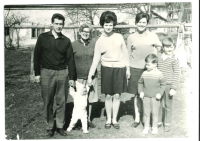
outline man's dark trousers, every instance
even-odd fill
[[[41,71],[41,82],[42,92],[42,96],[44,103],[44,117],[46,118],[46,122],[48,126],[48,130],[49,130],[53,129],[54,125],[54,118],[56,121],[56,127],[59,128],[63,128],[63,126],[65,123],[65,110],[66,102],[68,94],[68,69],[59,70],[55,70],[42,68]]]

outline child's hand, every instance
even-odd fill
[[[144,96],[144,92],[141,92],[140,94],[140,98],[142,98],[143,100]]]
[[[156,99],[161,99],[161,94],[157,93],[159,94],[156,94]]]
[[[176,90],[172,89],[171,89],[169,93],[170,96],[172,96],[176,94]]]

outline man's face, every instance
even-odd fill
[[[58,19],[54,19],[54,22],[52,23],[53,25],[53,29],[56,33],[60,33],[62,30],[64,26],[64,24],[63,20]]]
[[[84,28],[83,31],[80,32],[80,34],[81,38],[85,40],[89,39],[90,33],[90,29],[88,28]]]

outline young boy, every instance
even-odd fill
[[[138,82],[138,91],[140,95],[140,99],[141,97],[143,99],[144,115],[144,122],[145,128],[144,126],[143,134],[148,134],[150,123],[150,115],[152,111],[153,122],[152,133],[153,134],[157,134],[158,130],[157,132],[158,115],[159,111],[160,99],[164,92],[166,83],[165,84],[165,79],[162,73],[162,72],[157,69],[158,57],[154,54],[150,54],[145,58],[146,68],[147,70],[143,72]]]
[[[170,125],[172,118],[172,107],[173,97],[176,93],[179,81],[180,69],[178,60],[173,53],[174,49],[175,49],[173,39],[169,37],[168,37],[164,39],[163,39],[162,43],[163,49],[163,54],[159,56],[158,57],[158,68],[163,74],[166,79],[166,87],[162,98],[161,99],[161,104],[159,112],[159,120],[158,127],[161,127],[162,125],[162,113],[163,101],[164,103],[165,112],[164,131],[166,132],[170,131]]]
[[[89,131],[87,129],[87,111],[86,109],[87,105],[87,101],[88,97],[87,93],[89,89],[89,88],[87,85],[86,87],[82,84],[76,81],[76,88],[77,92],[76,93],[73,87],[70,87],[70,95],[73,97],[74,101],[74,106],[73,110],[72,117],[69,127],[67,129],[68,132],[70,132],[77,122],[79,118],[81,120],[82,124],[83,133],[88,133]]]

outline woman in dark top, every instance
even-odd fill
[[[91,29],[91,27],[90,26],[86,24],[82,24],[79,29],[80,39],[77,40],[72,43],[73,50],[77,77],[77,81],[83,84],[86,84],[87,77],[92,63],[94,53],[94,49],[96,41],[94,39],[90,39]],[[91,118],[92,104],[93,103],[98,101],[98,97],[97,86],[98,88],[97,79],[97,70],[95,74],[96,74],[93,78],[93,84],[90,88],[89,93],[89,99],[88,97],[89,104],[88,121],[89,127],[93,128],[97,127],[91,122]]]

